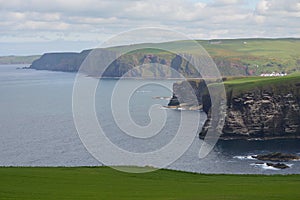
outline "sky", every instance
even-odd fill
[[[42,54],[46,52],[78,52],[84,49],[96,47],[103,42],[117,34],[134,29],[146,27],[154,27],[165,28],[182,33],[193,39],[249,38],[261,38],[300,37],[300,0],[194,0],[74,0],[70,1],[66,0],[0,0],[0,55],[25,55]]]

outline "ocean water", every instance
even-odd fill
[[[72,96],[73,86],[76,74],[70,73],[15,69],[25,65],[0,65],[0,166],[97,166],[102,164],[89,153],[80,139],[74,123],[72,109]],[[256,164],[256,160],[252,159],[251,155],[274,152],[300,154],[300,140],[246,141],[241,140],[235,141],[219,141],[212,151],[205,158],[201,159],[197,156],[202,143],[195,132],[192,144],[184,154],[173,163],[165,168],[202,173],[226,173],[249,174],[281,174],[300,173],[300,161],[293,161],[286,163],[292,168],[281,170],[277,170],[262,164]],[[120,148],[127,151],[140,153],[154,151],[163,147],[172,141],[178,130],[181,118],[181,112],[185,112],[191,123],[196,116],[200,116],[198,132],[206,119],[206,114],[199,111],[181,111],[166,109],[166,122],[160,133],[147,139],[138,138],[127,135],[116,125],[111,110],[111,95],[117,81],[113,79],[103,79],[97,89],[95,97],[95,110],[100,124],[109,140]],[[136,89],[128,102],[130,115],[135,123],[143,127],[152,122],[148,111],[153,104],[161,105],[161,110],[169,101],[164,98],[172,95],[171,89],[174,81],[168,80],[148,84],[143,80],[122,80],[123,94],[130,92],[125,89],[129,88],[138,81],[145,86]],[[157,85],[162,82],[167,88]],[[125,101],[120,97],[119,101]],[[85,78],[94,79],[89,77]]]

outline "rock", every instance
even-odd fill
[[[196,107],[201,105],[202,106],[203,104],[202,99],[203,101],[202,95],[202,91],[207,90],[206,82],[204,80],[198,79],[199,80],[177,82],[173,84],[173,96],[168,105],[171,106],[185,105],[194,106]]]
[[[251,92],[252,99],[249,98],[250,94],[244,95],[241,94],[233,100],[228,99],[228,104],[230,105],[227,109],[227,116],[225,119],[225,124],[223,130],[223,137],[232,136],[233,133],[237,137],[243,137],[246,139],[254,139],[252,138],[266,139],[295,137],[300,136],[300,112],[297,111],[300,107],[299,99],[290,95],[280,95],[281,92],[269,90],[270,91],[260,90],[258,89]],[[271,94],[270,97],[262,94],[267,92]]]
[[[180,107],[178,106],[162,106],[165,108],[174,109],[178,109]]]
[[[272,163],[265,163],[269,166],[271,166],[275,168],[282,169],[291,168],[287,165],[282,163],[274,163],[276,164]]]
[[[174,93],[171,99],[168,104],[168,106],[179,106],[179,104],[180,104],[176,95]]]
[[[261,165],[266,164],[268,166],[269,166],[279,169],[284,169],[291,168],[289,166],[283,163],[268,163],[256,162],[258,163],[254,163],[257,164]]]
[[[203,106],[202,108],[202,105],[198,105],[200,106],[191,106],[190,105],[189,110],[194,110],[194,111],[198,110],[202,110]]]
[[[285,162],[297,160],[300,160],[300,157],[296,155],[290,154],[286,154],[278,152],[274,152],[276,153],[265,154],[263,155],[251,156],[254,158],[262,161],[266,161],[281,162]]]

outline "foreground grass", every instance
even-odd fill
[[[106,167],[98,167],[96,168],[0,168],[0,199],[282,199],[300,199],[300,175],[277,176],[243,175],[206,175],[180,172],[165,170],[161,170],[150,173],[142,174],[132,174],[119,172]]]

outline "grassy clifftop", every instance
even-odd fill
[[[287,76],[279,77],[233,77],[225,78],[224,85],[227,92],[232,92],[233,94],[234,95],[251,90],[259,89],[264,90],[272,89],[272,91],[276,92],[281,92],[281,90],[293,90],[297,96],[299,96],[300,99],[300,73],[294,73]]]

